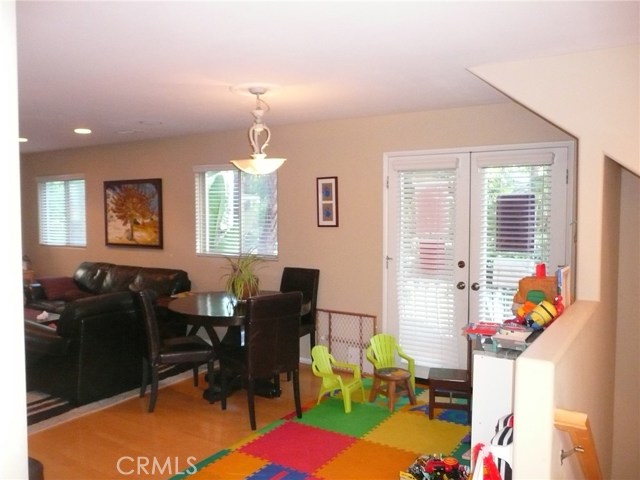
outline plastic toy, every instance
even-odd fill
[[[557,311],[554,305],[548,301],[544,300],[537,305],[532,311],[525,315],[525,323],[535,330],[542,328],[553,321],[558,315]]]
[[[412,477],[403,476],[400,478],[412,478],[418,480],[433,480],[437,479],[448,480],[464,480],[468,479],[468,469],[460,465],[457,459],[449,456],[443,457],[442,455],[438,456],[434,455],[425,455],[418,457],[414,463],[409,467],[408,472]]]

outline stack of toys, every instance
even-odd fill
[[[527,326],[535,330],[539,330],[547,326],[555,320],[563,312],[564,308],[562,296],[558,294],[558,283],[557,276],[547,276],[545,263],[536,265],[536,272],[535,276],[525,277],[519,281],[519,287],[514,297],[513,311],[516,316],[516,322]]]

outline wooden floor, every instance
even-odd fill
[[[251,434],[245,390],[236,391],[228,400],[227,410],[222,411],[219,402],[210,404],[202,398],[202,390],[207,383],[202,379],[198,388],[194,387],[191,378],[160,389],[154,414],[147,412],[148,398],[133,398],[108,408],[29,435],[29,455],[43,462],[46,480],[158,479],[166,479],[239,440]],[[274,399],[256,398],[256,413],[258,429],[295,410],[291,383],[282,378],[282,397]],[[309,366],[302,365],[300,379],[302,404],[316,400],[321,380],[313,376]]]

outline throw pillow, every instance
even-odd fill
[[[79,290],[72,277],[46,277],[38,279],[38,283],[41,285],[48,300],[64,300],[65,294],[72,290]]]

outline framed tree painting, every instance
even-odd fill
[[[104,181],[105,216],[105,228],[106,246],[121,246],[155,248],[163,248],[162,201],[162,179],[142,179],[140,180]]]
[[[318,227],[338,227],[338,177],[322,177],[317,179],[317,223]]]

